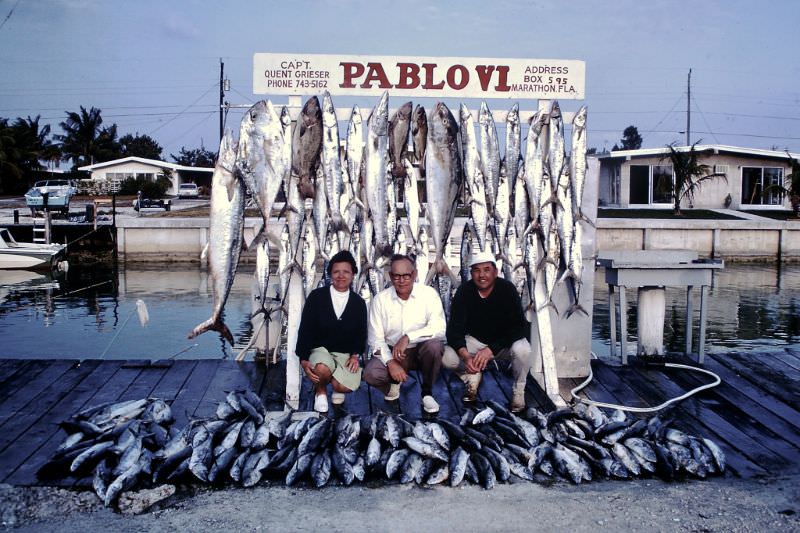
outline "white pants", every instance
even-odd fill
[[[508,348],[502,350],[493,356],[499,360],[511,360],[513,377],[515,384],[524,384],[530,371],[532,362],[532,351],[528,339],[523,338],[516,341]],[[454,371],[460,376],[466,372],[464,363],[453,348],[448,345],[444,350],[442,361],[444,367]],[[470,335],[465,335],[466,349],[472,354],[487,346]]]

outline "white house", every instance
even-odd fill
[[[132,156],[80,167],[77,170],[90,172],[92,181],[106,180],[111,183],[123,181],[130,178],[138,178],[142,177],[154,181],[160,176],[168,175],[172,184],[167,194],[176,194],[181,183],[195,182],[199,185],[210,185],[210,179],[214,169],[212,168],[186,166],[162,161]]]
[[[692,206],[685,199],[681,207],[709,208],[756,209],[789,208],[789,200],[776,189],[768,190],[771,185],[788,185],[785,181],[791,170],[790,158],[800,159],[800,154],[781,151],[757,149],[718,145],[697,145],[698,163],[707,165],[709,172],[724,174],[726,179],[714,179],[703,182],[694,196]],[[600,161],[599,201],[601,206],[641,208],[646,207],[669,208],[672,204],[671,193],[674,182],[674,175],[669,156],[669,147],[618,151],[597,156]],[[675,147],[679,151],[687,151],[689,147]]]

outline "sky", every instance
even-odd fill
[[[219,72],[221,59],[232,88],[224,97],[232,104],[250,104],[268,96],[252,94],[254,52],[365,55],[575,59],[586,63],[585,101],[561,101],[562,110],[576,111],[581,104],[588,105],[588,145],[602,151],[618,143],[626,126],[635,125],[644,139],[643,147],[662,147],[670,142],[686,143],[687,75],[691,67],[691,141],[800,152],[800,65],[796,35],[800,25],[800,3],[793,0],[762,1],[606,0],[539,1],[327,0],[257,1],[145,0],[0,0],[0,118],[38,116],[58,134],[66,113],[93,106],[101,109],[105,124],[117,123],[119,134],[148,134],[162,144],[165,161],[182,147],[216,150],[219,142]],[[378,101],[375,97],[337,98],[334,104],[370,108]],[[237,130],[243,110],[231,109],[225,125]],[[510,108],[508,100],[490,100],[490,108]],[[535,109],[536,101],[520,102],[522,109]],[[287,104],[287,96],[274,96],[273,103]],[[434,101],[418,99],[426,108]]]

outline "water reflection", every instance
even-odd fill
[[[131,265],[116,271],[110,265],[102,264],[89,267],[73,266],[64,278],[55,279],[42,275],[23,277],[16,272],[0,272],[0,335],[3,339],[1,351],[2,357],[140,359],[157,359],[175,356],[186,358],[209,358],[230,357],[234,350],[213,331],[190,341],[185,337],[195,325],[208,318],[213,300],[207,272],[195,265]],[[238,341],[247,342],[251,333],[249,319],[249,287],[253,268],[243,265],[237,274],[225,312],[225,319]],[[139,298],[145,302],[150,316],[149,325],[142,326],[136,316],[136,302]]]
[[[186,336],[191,329],[210,315],[213,298],[207,271],[195,265],[166,264],[156,265],[129,265],[116,271],[109,263],[73,265],[65,277],[55,279],[45,274],[0,270],[0,357],[53,358],[158,359],[172,357],[191,359],[233,357],[239,350],[228,346],[216,332],[210,332],[189,341]],[[800,348],[800,265],[750,264],[727,264],[725,269],[716,273],[709,299],[706,348],[709,352],[746,351],[766,351],[787,347]],[[252,333],[250,321],[250,288],[253,265],[241,265],[226,306],[226,321],[240,346],[246,345]],[[684,289],[668,288],[666,295],[665,343],[668,350],[680,352],[684,346],[686,293]],[[603,282],[603,271],[596,272],[594,300],[593,349],[601,357],[609,353],[607,289]],[[636,321],[635,290],[630,292],[628,326],[631,343],[635,343]],[[136,317],[136,302],[139,298],[146,303],[150,317],[149,325],[142,327]],[[699,292],[695,292],[694,343],[696,347],[699,316]]]
[[[800,347],[800,318],[797,313],[800,306],[800,265],[726,263],[725,269],[716,272],[709,296],[707,319],[706,350],[710,352],[747,351],[766,351],[789,347]],[[666,291],[665,346],[668,351],[682,352],[685,344],[686,289],[668,287]],[[595,280],[595,308],[593,330],[593,347],[599,356],[609,354],[608,301],[603,270],[599,268]],[[636,320],[636,289],[629,291],[629,304],[628,329],[631,342],[635,342]],[[699,289],[694,289],[695,301],[693,346],[697,347],[699,316]]]

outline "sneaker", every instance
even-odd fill
[[[315,395],[314,408],[315,411],[321,413],[327,413],[328,409],[328,404],[327,395],[323,394]]]
[[[512,399],[510,403],[510,411],[514,413],[518,413],[525,409],[525,383],[518,384],[514,384],[512,387]]]
[[[460,377],[465,385],[465,393],[461,401],[469,403],[476,401],[479,387],[482,377],[482,373],[477,373],[473,374],[465,373]]]
[[[423,408],[426,413],[438,413],[440,408],[439,404],[436,401],[431,395],[427,395],[422,397],[422,404]]]
[[[335,405],[340,405],[344,403],[345,399],[345,394],[343,393],[337,392],[333,392],[331,396],[332,403]]]
[[[396,383],[391,385],[389,391],[384,397],[385,401],[393,401],[398,399],[400,395],[400,384]]]

